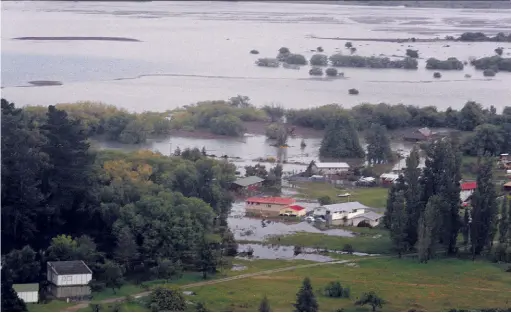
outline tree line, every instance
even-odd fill
[[[201,271],[205,278],[225,265],[226,256],[236,254],[237,247],[232,234],[227,228],[227,218],[232,201],[228,189],[235,178],[235,167],[231,164],[205,157],[198,149],[186,150],[178,157],[168,157],[149,151],[126,153],[114,151],[95,151],[90,149],[87,130],[78,119],[70,117],[64,110],[49,105],[44,120],[33,119],[30,110],[18,108],[2,98],[2,173],[2,273],[2,279],[14,283],[46,282],[45,269],[47,261],[83,259],[94,272],[93,289],[111,288],[115,290],[127,279],[139,280],[143,277],[172,279],[181,275],[182,271]]]
[[[511,231],[509,231],[509,221],[511,217],[511,209],[508,204],[507,195],[503,196],[500,212],[497,198],[498,194],[493,178],[494,158],[485,157],[478,168],[477,187],[470,200],[470,206],[462,208],[460,197],[460,176],[461,155],[458,142],[452,138],[444,138],[434,142],[427,148],[425,166],[422,171],[419,167],[419,150],[414,148],[406,159],[406,167],[396,183],[389,190],[385,214],[383,220],[384,227],[389,229],[393,247],[399,256],[404,252],[417,251],[420,262],[427,262],[440,250],[452,255],[459,253],[461,246],[474,257],[494,251],[498,261],[508,261],[511,256]],[[499,246],[494,248],[494,239],[498,234]],[[463,234],[464,239],[462,243],[458,241],[458,234]]]

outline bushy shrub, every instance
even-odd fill
[[[353,246],[350,244],[345,244],[342,250],[342,251],[347,253],[349,254],[353,254],[354,250]]]
[[[323,291],[323,295],[327,297],[338,298],[350,298],[350,291],[349,287],[345,288],[343,288],[339,281],[335,281],[335,282],[332,281],[325,287]]]
[[[406,51],[406,55],[409,57],[413,58],[417,58],[419,57],[418,52],[418,50],[407,49]]]
[[[489,57],[485,57],[478,59],[472,60],[471,63],[477,69],[485,70],[486,69],[492,69],[495,71],[510,71],[511,73],[511,58],[503,58],[497,55],[495,56]]]
[[[314,66],[327,66],[328,64],[328,58],[326,55],[322,54],[315,54],[311,57],[310,62],[310,64]]]
[[[338,76],[338,72],[337,69],[333,68],[327,68],[325,72],[327,76],[334,77]]]
[[[286,54],[290,53],[290,52],[289,48],[286,47],[282,47],[278,50],[280,54]]]
[[[349,94],[352,95],[358,95],[359,93],[360,92],[356,89],[352,88],[353,89],[349,89]]]
[[[317,47],[316,51],[317,50],[319,52],[323,52],[324,50],[321,46]]]
[[[280,64],[278,60],[274,58],[260,58],[254,63],[257,65],[263,67],[272,67],[276,68],[279,67]]]
[[[345,45],[346,48],[352,48],[353,46],[351,42],[346,42]]]
[[[438,72],[434,72],[433,77],[436,78],[441,78],[441,73]]]
[[[502,56],[503,52],[503,48],[501,47],[499,47],[494,50],[497,55]]]
[[[241,120],[241,119],[234,115],[221,115],[223,116],[216,117],[211,119],[211,126],[210,128],[213,133],[221,135],[234,136],[240,136],[244,134],[245,129]]]
[[[323,71],[322,69],[317,67],[314,67],[309,70],[309,75],[316,76],[321,76],[323,75]]]
[[[322,205],[328,205],[333,203],[333,202],[330,196],[326,195],[324,195],[318,198],[318,200],[319,204]]]
[[[357,50],[355,47],[351,47],[350,50],[351,54],[355,53]]]
[[[251,54],[259,54],[259,51],[255,50],[251,50],[250,53]]]
[[[417,60],[413,58],[407,57],[401,60],[390,60],[389,58],[371,57],[366,57],[354,55],[343,55],[339,53],[333,55],[329,58],[332,65],[336,67],[345,67],[368,68],[391,68],[414,69],[418,69],[418,64]]]
[[[445,60],[439,60],[435,58],[429,58],[426,62],[426,68],[429,69],[452,70],[463,70],[464,66],[462,62],[457,59],[457,58],[452,57]]]
[[[284,61],[289,64],[302,65],[306,65],[308,62],[306,58],[303,55],[299,54],[289,54],[285,59]]]
[[[483,71],[483,75],[486,77],[492,77],[496,75],[496,72],[494,70],[490,69],[487,69]]]

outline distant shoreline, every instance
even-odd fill
[[[133,42],[140,42],[140,40],[131,38],[119,37],[88,37],[70,36],[67,36],[63,37],[21,37],[11,38],[14,40],[22,40],[26,41],[30,40],[51,41],[110,41]]]
[[[465,9],[511,9],[511,1],[507,0],[501,0],[485,1],[483,0],[466,1],[443,0],[445,1],[431,0],[427,1],[421,0],[416,1],[404,0],[400,1],[396,0],[343,0],[321,1],[317,1],[311,0],[307,1],[271,0],[264,0],[260,1],[248,1],[251,2],[286,3],[299,4],[320,4],[343,5],[379,7],[397,7],[418,8],[442,8]]]

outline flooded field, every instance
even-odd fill
[[[419,70],[366,69],[344,68],[345,80],[309,80],[308,65],[296,70],[256,67],[253,62],[259,57],[274,57],[282,45],[309,58],[320,45],[328,56],[338,52],[348,53],[344,47],[344,41],[313,38],[318,37],[388,38],[432,38],[458,34],[468,31],[480,31],[493,35],[498,32],[509,32],[511,25],[508,10],[428,9],[414,8],[345,6],[314,4],[243,2],[84,2],[9,1],[2,4],[2,96],[20,105],[31,104],[45,105],[82,100],[102,101],[135,111],[151,110],[162,111],[203,100],[224,99],[237,94],[249,95],[257,106],[277,102],[288,108],[305,108],[337,102],[349,107],[363,102],[426,105],[435,105],[442,110],[449,106],[460,108],[469,99],[500,108],[511,104],[511,73],[501,73],[489,79],[469,65],[462,71],[442,71],[442,79],[434,80],[431,72],[423,68],[428,57],[444,58],[455,57],[463,59],[493,55],[496,46],[503,46],[506,57],[511,51],[511,43],[454,43],[436,42],[397,43],[366,41],[354,42],[358,55],[403,57],[407,48],[419,49]],[[73,38],[73,40],[13,40],[19,37]],[[63,85],[30,85],[29,81],[57,81]],[[131,41],[94,41],[89,38],[131,38]],[[360,90],[358,97],[347,94],[350,87]],[[261,53],[257,56],[248,53],[253,48]],[[465,74],[473,75],[469,80]]]
[[[239,257],[245,259],[268,259],[301,260],[305,260],[319,262],[330,262],[336,260],[328,255],[329,253],[340,254],[348,254],[344,252],[332,250],[320,250],[312,248],[300,248],[300,253],[296,254],[293,246],[267,245],[257,244],[240,244],[238,250],[243,255],[250,251],[251,256]],[[353,255],[362,256],[376,256],[379,254],[370,254],[354,252]]]

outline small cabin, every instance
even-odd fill
[[[26,303],[37,303],[39,300],[39,285],[38,283],[35,283],[31,284],[13,284],[12,286],[15,291],[16,292],[18,297],[24,301]]]
[[[58,299],[64,299],[68,298],[73,299],[81,299],[89,297],[91,294],[89,283],[92,279],[92,272],[88,266],[82,261],[63,261],[47,262],[47,279],[50,283],[48,287],[51,294]]]

